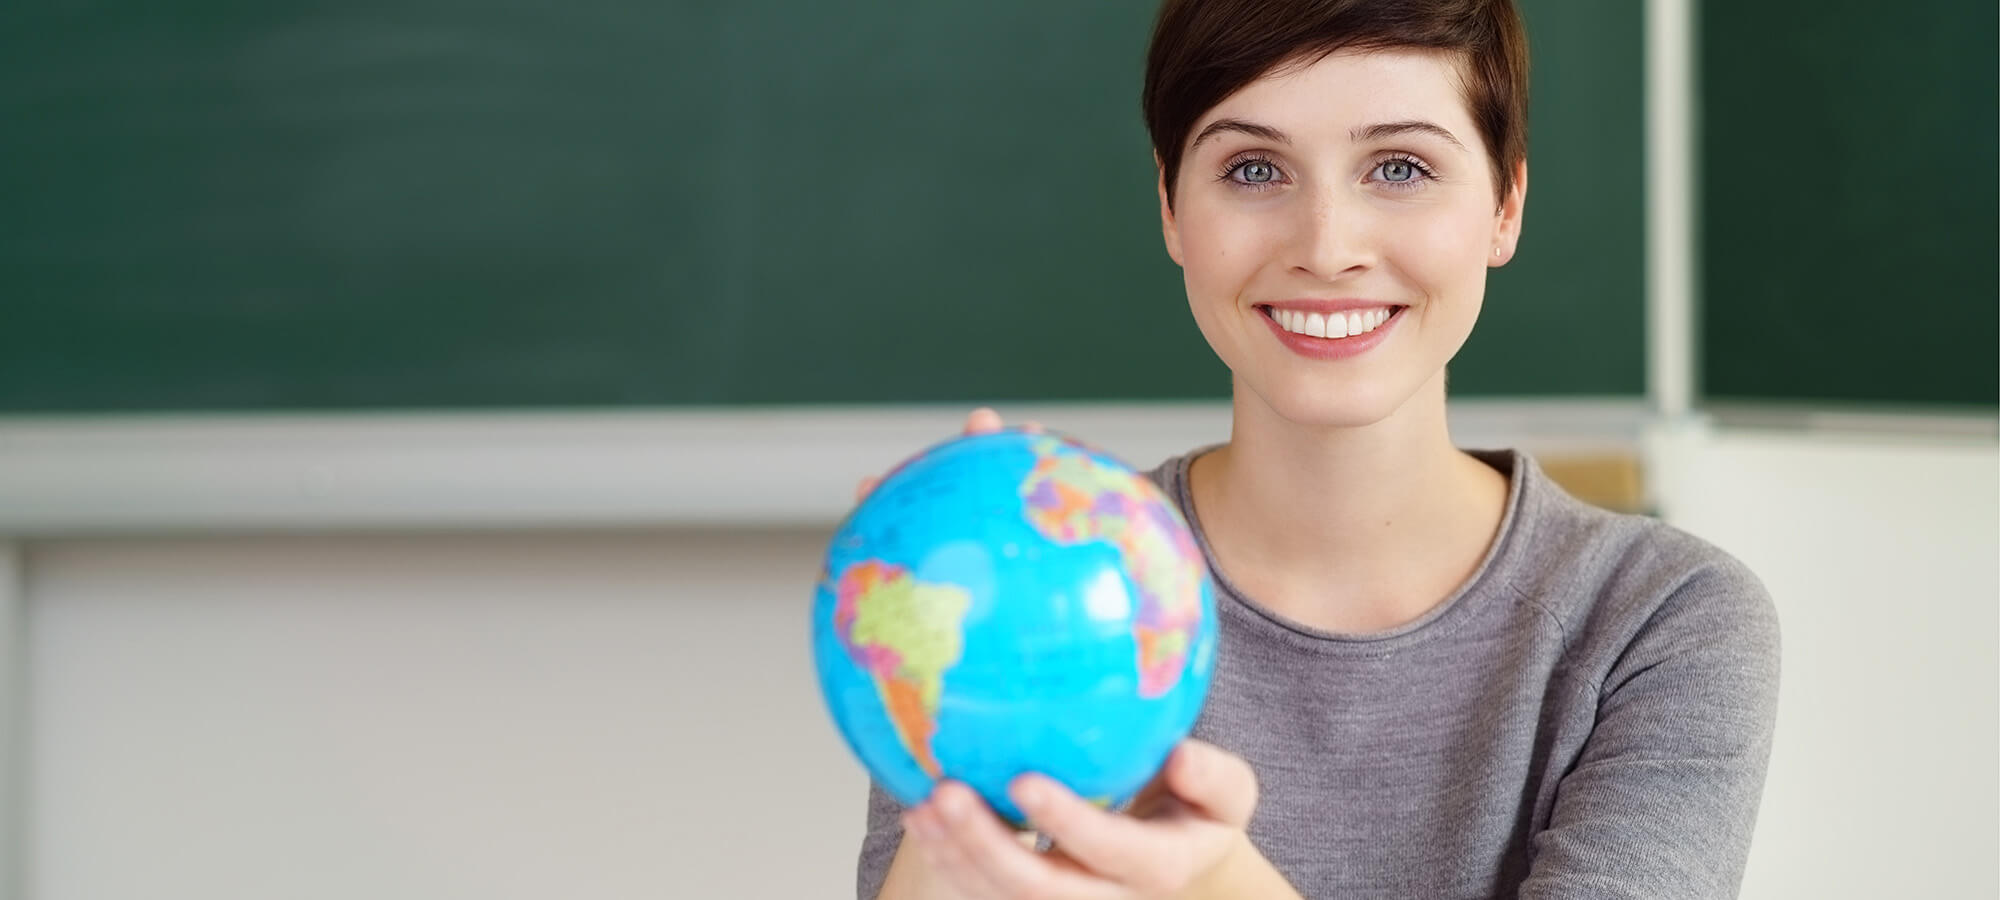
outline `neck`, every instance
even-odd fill
[[[1223,571],[1258,602],[1305,623],[1340,631],[1377,631],[1410,621],[1443,600],[1478,567],[1505,511],[1506,478],[1452,446],[1446,421],[1442,372],[1386,419],[1361,427],[1310,427],[1290,422],[1238,386],[1230,444],[1198,459],[1191,480],[1199,516]]]

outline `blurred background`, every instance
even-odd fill
[[[856,481],[951,433],[975,404],[1077,434],[1142,466],[1227,436],[1227,379],[1188,317],[1177,271],[1162,251],[1138,92],[1153,3],[486,2],[118,4],[20,0],[0,14],[0,522],[0,898],[850,897],[866,784],[819,705],[805,635],[813,576]],[[1492,275],[1484,318],[1453,368],[1453,435],[1463,446],[1523,446],[1586,500],[1671,521],[1744,558],[1776,595],[1786,639],[1779,730],[1745,898],[2000,897],[2000,52],[2000,12],[1987,0],[1852,3],[1522,0],[1535,55],[1529,215],[1520,257]]]

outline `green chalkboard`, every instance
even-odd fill
[[[1703,178],[1703,393],[1709,401],[1993,408],[2000,400],[2000,100],[2000,7],[1991,0],[1905,0],[1900,3],[1735,1],[1708,12],[1702,24]]]
[[[552,0],[195,0],[167,5],[14,0],[0,9],[0,321],[0,413],[213,411],[1178,399],[1226,396],[1226,376],[1189,320],[1179,277],[1159,244],[1150,155],[1136,103],[1152,2],[869,3]],[[1527,2],[1536,66],[1527,229],[1521,257],[1493,277],[1482,325],[1452,371],[1460,395],[1638,395],[1643,388],[1642,42],[1639,3]]]

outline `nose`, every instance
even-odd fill
[[[1379,238],[1370,207],[1342,185],[1330,185],[1311,192],[1298,207],[1299,220],[1292,235],[1292,269],[1329,282],[1366,270],[1376,264]]]

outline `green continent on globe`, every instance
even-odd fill
[[[918,582],[904,567],[869,559],[846,568],[835,581],[835,629],[850,658],[869,673],[901,742],[919,766],[934,779],[942,774],[931,747],[946,670],[957,663],[963,650],[962,621],[972,602],[968,592],[956,586]]]
[[[1133,628],[1141,697],[1160,697],[1177,684],[1201,616],[1201,569],[1189,561],[1199,559],[1199,551],[1176,516],[1142,476],[1102,463],[1087,453],[1049,437],[1033,445],[1039,461],[1019,488],[1028,522],[1050,540],[1067,545],[1102,540],[1117,548],[1140,593]]]

